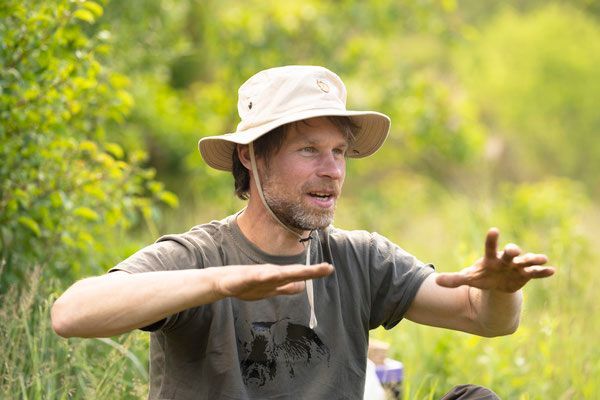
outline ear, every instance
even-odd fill
[[[252,167],[250,157],[249,145],[242,145],[238,144],[236,147],[237,154],[239,159],[242,164],[248,171],[252,171]]]

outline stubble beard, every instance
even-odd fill
[[[289,191],[270,178],[269,174],[265,174],[263,178],[263,193],[266,202],[276,216],[286,225],[296,230],[305,231],[310,231],[327,227],[332,223],[335,212],[335,205],[328,209],[322,209],[305,204],[302,194],[307,192],[302,187],[298,194],[289,193]]]

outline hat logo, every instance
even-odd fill
[[[329,93],[330,89],[326,82],[325,82],[322,80],[318,79],[317,82],[317,84],[322,91],[326,93]]]

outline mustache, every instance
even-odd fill
[[[341,186],[335,182],[331,181],[324,181],[322,182],[308,182],[302,186],[302,190],[304,193],[311,192],[321,192],[329,194],[336,196],[336,197],[340,195],[341,191]]]

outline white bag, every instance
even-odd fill
[[[365,391],[363,399],[366,400],[386,400],[385,392],[382,386],[376,373],[376,367],[374,363],[369,359],[367,359],[366,372]]]

